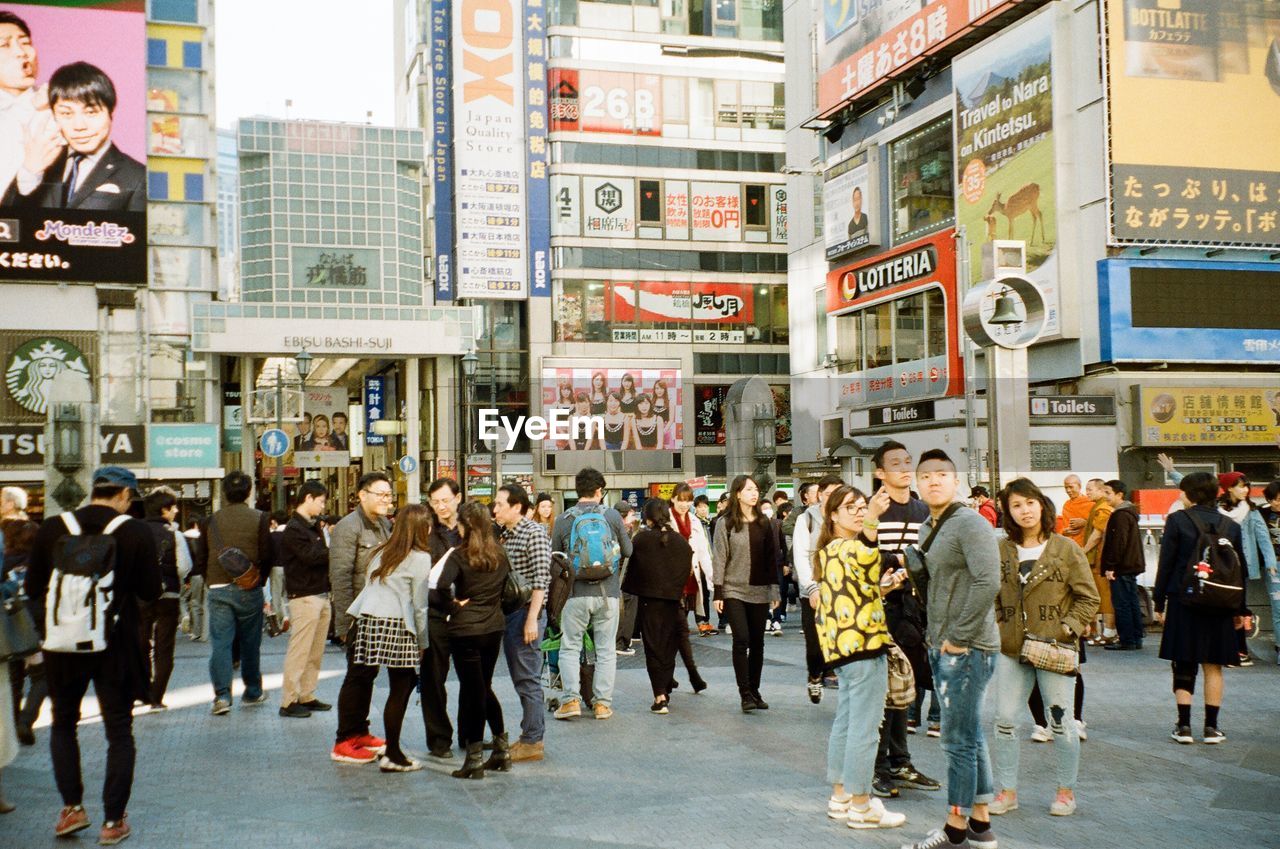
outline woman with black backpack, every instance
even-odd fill
[[[1244,627],[1247,610],[1245,606],[1245,569],[1240,525],[1217,511],[1218,480],[1210,473],[1198,472],[1186,476],[1179,482],[1187,507],[1168,516],[1161,543],[1158,572],[1153,591],[1156,620],[1164,624],[1159,657],[1173,663],[1173,685],[1179,718],[1170,738],[1181,744],[1193,743],[1190,714],[1198,667],[1203,667],[1205,717],[1203,743],[1218,744],[1227,738],[1217,727],[1223,692],[1222,667],[1238,661],[1236,631]],[[1209,546],[1211,563],[1201,560],[1205,550],[1202,536],[1206,531],[1212,539],[1226,538],[1232,550],[1218,552]],[[1201,587],[1211,587],[1217,585],[1216,598],[1196,591]],[[1229,561],[1235,553],[1234,569]],[[1200,583],[1201,574],[1209,584]]]

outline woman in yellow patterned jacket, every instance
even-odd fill
[[[887,687],[887,653],[891,640],[882,603],[882,593],[894,590],[903,578],[881,574],[881,558],[877,543],[878,519],[890,506],[889,494],[883,488],[869,500],[855,487],[841,486],[830,495],[823,510],[823,525],[814,551],[814,580],[820,585],[817,630],[826,665],[834,670],[839,683],[837,707],[828,747],[828,779],[834,787],[828,802],[828,815],[856,829],[888,828],[900,826],[907,820],[904,814],[887,811],[880,799],[871,795],[875,759],[879,743],[878,727],[883,716]]]

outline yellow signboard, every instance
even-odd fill
[[[1276,388],[1201,387],[1193,388],[1143,387],[1140,391],[1141,426],[1139,442],[1146,446],[1187,445],[1272,445],[1280,434],[1280,380]]]
[[[1107,56],[1113,238],[1118,244],[1189,243],[1266,247],[1280,244],[1280,144],[1271,143],[1280,136],[1280,2],[1271,0],[1106,0],[1105,29]]]

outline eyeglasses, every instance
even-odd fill
[[[394,492],[391,490],[374,490],[366,489],[364,492],[377,498],[389,500],[394,499]]]
[[[433,507],[444,507],[453,504],[455,500],[454,495],[442,498],[435,498],[429,499],[429,504]]]

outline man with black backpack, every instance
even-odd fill
[[[243,702],[247,705],[261,705],[266,701],[260,668],[260,650],[264,618],[261,588],[274,564],[274,551],[271,543],[268,514],[247,506],[253,487],[253,480],[242,471],[232,471],[222,481],[222,493],[226,505],[208,518],[200,531],[204,544],[199,547],[195,567],[196,574],[203,576],[207,587],[209,629],[212,646],[209,669],[215,695],[211,713],[216,716],[227,715],[231,710],[232,644],[237,637],[240,645],[240,671],[245,687]]]
[[[604,476],[597,469],[585,468],[576,474],[575,487],[579,501],[557,519],[552,532],[552,550],[567,553],[574,579],[573,591],[562,612],[561,670],[563,689],[570,695],[554,713],[556,720],[568,720],[581,715],[579,669],[576,659],[581,651],[585,632],[591,629],[596,651],[593,697],[594,716],[598,721],[611,718],[617,656],[614,644],[619,622],[620,578],[622,560],[632,553],[632,544],[618,511],[603,506]]]
[[[159,600],[139,604],[141,645],[151,673],[148,703],[152,710],[166,710],[164,698],[173,667],[175,643],[180,611],[180,593],[182,584],[192,570],[192,558],[185,538],[173,524],[179,510],[176,494],[166,487],[158,487],[144,499],[145,522],[154,535],[164,590]]]
[[[100,844],[112,845],[130,836],[125,814],[131,791],[136,750],[132,730],[132,707],[135,699],[146,699],[148,682],[138,636],[138,604],[159,600],[163,587],[154,536],[145,524],[126,515],[139,484],[132,471],[111,465],[94,471],[90,504],[45,520],[33,544],[25,586],[43,642],[42,651],[53,710],[50,745],[56,783],[64,803],[54,831],[61,838],[91,826],[84,807],[77,731],[82,701],[92,681],[108,745],[103,795],[105,821],[100,834]]]

